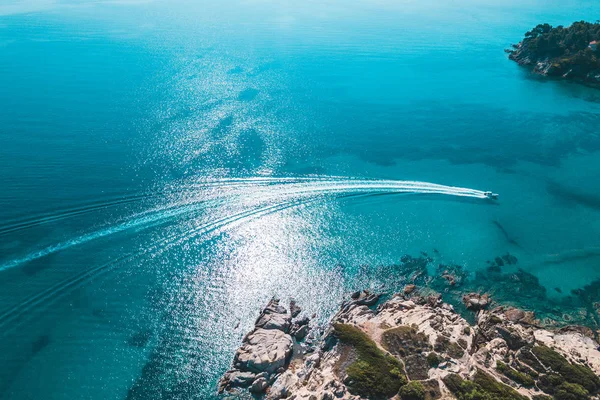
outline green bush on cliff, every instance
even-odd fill
[[[426,390],[422,383],[416,381],[412,381],[400,388],[399,393],[401,400],[425,400],[426,396]]]
[[[590,399],[589,392],[584,388],[581,385],[565,382],[556,389],[554,396],[554,400],[586,400]]]
[[[394,328],[383,331],[381,342],[383,347],[392,354],[402,357],[410,355],[422,353],[431,349],[428,336],[421,332],[418,332],[415,327],[403,326]]]
[[[544,395],[539,394],[541,395],[534,395],[532,396],[532,400],[550,400],[554,399],[550,396]]]
[[[580,365],[572,364],[564,357],[555,351],[545,346],[535,346],[530,350],[544,366],[552,369],[555,373],[560,375],[566,382],[579,385],[591,393],[596,393],[600,388],[600,379],[590,368]]]
[[[507,377],[515,382],[520,384],[526,387],[530,387],[534,386],[535,382],[529,375],[525,374],[514,369],[509,366],[501,361],[497,361],[496,369]]]
[[[537,387],[541,390],[547,393],[552,394],[556,391],[556,388],[566,381],[562,376],[555,374],[543,374],[539,376],[537,383]]]
[[[439,356],[436,352],[430,352],[427,356],[426,360],[427,360],[428,365],[433,368],[437,368],[442,361],[443,363],[443,358]]]
[[[374,400],[379,399],[387,399],[397,394],[399,390],[407,381],[402,364],[395,358],[386,354],[363,332],[354,326],[345,324],[334,324],[334,332],[338,339],[343,343],[351,346],[356,350],[357,360],[346,369],[347,378],[345,382],[351,393]]]
[[[445,353],[452,358],[459,359],[464,355],[464,350],[458,343],[450,341],[448,338],[440,335],[437,338],[435,343],[434,350],[441,353]],[[466,342],[463,341],[466,348]]]
[[[462,379],[459,375],[451,374],[443,378],[443,382],[451,393],[455,395],[458,400],[494,400],[491,393],[487,393],[480,387],[471,381]]]
[[[443,378],[443,382],[452,393],[456,396],[458,400],[528,400],[528,398],[519,394],[518,392],[508,386],[501,383],[483,371],[478,370],[472,380],[463,380],[459,375],[451,374]]]

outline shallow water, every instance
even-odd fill
[[[460,264],[473,278],[469,288],[490,289],[496,298],[532,308],[545,317],[558,320],[597,301],[595,285],[578,295],[580,289],[600,279],[600,196],[599,127],[600,92],[582,86],[538,79],[507,60],[503,50],[538,23],[566,24],[580,19],[595,20],[592,1],[451,2],[341,1],[289,3],[266,0],[215,2],[116,1],[112,2],[30,1],[0,5],[0,354],[0,399],[210,398],[244,333],[251,327],[258,310],[271,296],[294,297],[307,313],[325,321],[349,290],[366,287],[391,289],[405,281],[407,271],[389,266],[399,264],[402,255],[426,253],[434,259],[430,266]],[[490,261],[508,252],[518,258],[517,266],[502,266],[502,278],[486,276]],[[481,192],[454,190],[448,186],[500,193],[497,203],[481,198]],[[532,293],[515,292],[515,278]],[[589,313],[576,322],[595,324]]]

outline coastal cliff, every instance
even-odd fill
[[[600,85],[600,52],[596,43],[600,40],[600,23],[590,23],[582,21],[573,23],[570,27],[557,26],[553,27],[548,24],[541,24],[525,34],[524,39],[507,50],[510,59],[540,75],[568,80],[576,81],[594,86]]]
[[[258,318],[254,330],[246,336],[234,359],[233,368],[221,379],[220,392],[241,394],[247,387],[256,396],[271,399],[317,400],[350,399],[399,399],[403,400],[440,399],[547,399],[572,400],[597,398],[600,387],[600,355],[593,331],[589,328],[569,327],[553,330],[542,326],[533,313],[511,307],[494,306],[489,297],[475,293],[466,294],[463,299],[466,307],[476,314],[475,323],[470,323],[431,290],[410,284],[386,301],[381,301],[378,295],[366,291],[356,292],[344,303],[327,326],[309,328],[310,322],[307,318],[296,319],[301,310],[293,302],[289,312],[275,300],[271,301]]]

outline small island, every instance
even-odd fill
[[[507,50],[510,59],[523,66],[531,68],[533,72],[545,76],[575,81],[600,88],[600,51],[597,46],[600,39],[600,22],[592,23],[581,21],[573,23],[570,27],[559,26],[553,27],[548,24],[540,24],[525,34],[525,38],[519,43]]]

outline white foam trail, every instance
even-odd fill
[[[258,193],[267,200],[273,197],[290,197],[347,193],[363,193],[376,192],[426,194],[435,194],[482,199],[486,199],[485,192],[479,190],[435,184],[426,182],[412,181],[377,180],[365,180],[337,178],[262,178],[222,179],[213,181],[216,182],[270,183],[263,191]],[[135,228],[146,228],[174,217],[203,209],[201,204],[189,204],[169,209],[158,209],[144,213],[126,222],[101,230],[83,235],[77,238],[53,245],[0,265],[0,271],[11,268],[84,243]],[[205,180],[204,184],[210,182]]]
[[[182,207],[172,210],[161,211],[154,214],[151,212],[145,213],[150,215],[138,218],[101,230],[83,235],[77,238],[53,245],[47,247],[41,250],[31,253],[24,257],[12,260],[0,266],[0,271],[17,266],[24,263],[35,260],[59,251],[94,240],[131,229],[142,227],[147,227],[173,217],[197,210],[200,208],[197,204],[192,206]]]
[[[18,305],[0,315],[0,326],[4,326],[8,320],[24,313],[42,303],[47,304],[47,301],[65,292],[68,288],[73,287],[84,282],[88,279],[94,277],[115,267],[122,262],[129,261],[140,255],[163,251],[172,246],[183,242],[195,236],[212,232],[230,224],[240,223],[249,218],[257,218],[292,207],[296,205],[309,203],[308,202],[292,201],[287,201],[237,213],[212,221],[202,224],[181,234],[176,233],[166,237],[139,252],[131,253],[118,259],[84,271],[77,275],[69,278],[50,288],[30,298]]]

